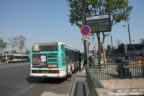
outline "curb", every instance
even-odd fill
[[[86,81],[82,81],[75,79],[79,77],[77,77],[78,75],[77,73],[73,83],[69,96],[89,96],[89,92],[88,87]]]

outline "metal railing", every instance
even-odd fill
[[[95,76],[93,72],[87,67],[86,68],[86,79],[89,91],[89,95],[92,96],[96,96],[97,92],[96,93],[96,88],[104,88],[104,87],[101,83]]]
[[[100,71],[98,67],[99,66],[92,66],[91,68],[87,67],[86,68],[86,79],[89,91],[89,95],[92,96],[98,96],[98,92],[97,94],[96,89],[97,88],[99,89],[100,88],[104,89],[104,87],[100,81],[101,80],[116,80],[121,79],[119,80],[124,79],[133,79],[144,78],[144,64],[143,62],[141,66],[140,67],[138,63],[134,63],[136,64],[131,64],[130,66],[130,63],[127,69],[128,71],[131,75],[131,77],[126,75],[125,77],[125,74],[127,73],[123,73],[122,75],[119,74],[118,69],[118,64],[114,64],[108,65],[102,67]]]
[[[106,66],[102,68],[101,69],[100,71],[98,67],[92,67],[91,70],[99,80],[104,80],[119,79],[127,79],[140,78],[144,78],[144,66],[140,66],[134,65],[133,67],[133,65],[128,67],[129,73],[130,71],[131,76],[125,76],[127,77],[123,76],[127,73],[123,73],[121,76],[117,70],[117,68],[118,70],[117,65],[109,65],[111,66]],[[124,70],[122,69],[121,69],[119,70]]]

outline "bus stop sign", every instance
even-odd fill
[[[85,25],[81,27],[80,33],[84,36],[86,36],[90,34],[91,30],[89,26]]]

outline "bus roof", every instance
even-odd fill
[[[46,43],[35,43],[33,44],[37,44],[41,46],[46,45],[68,45],[66,43],[62,42],[48,42]]]
[[[34,42],[33,47],[35,44],[39,46],[43,46],[47,45],[45,46],[50,45],[63,45],[68,47],[74,50],[80,51],[78,49],[74,48],[67,44],[63,42],[49,42],[47,43],[35,43]]]
[[[10,55],[17,56],[30,56],[27,54],[12,54]]]

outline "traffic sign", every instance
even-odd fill
[[[91,28],[91,33],[102,32],[110,32],[111,30],[111,25],[110,16],[108,15],[101,15],[99,16],[94,16],[86,17],[86,24],[90,26]]]
[[[79,38],[82,40],[91,40],[91,37],[89,36],[84,36]]]
[[[81,27],[80,33],[84,36],[86,36],[90,34],[91,30],[89,26],[85,25]]]

